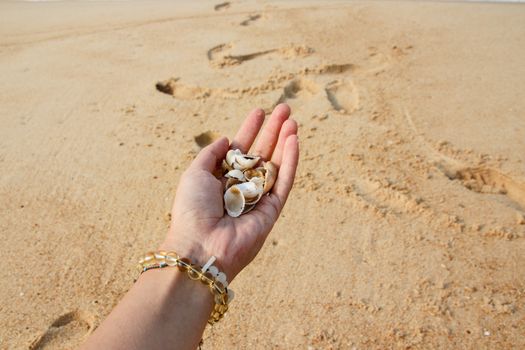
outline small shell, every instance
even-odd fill
[[[257,164],[261,157],[249,155],[242,155],[242,154],[236,156],[236,163],[233,164],[234,168],[242,170],[248,169],[253,167]]]
[[[223,172],[227,172],[233,170],[233,167],[228,164],[224,159],[222,163],[222,168]]]
[[[242,182],[237,179],[233,178],[228,178],[225,185],[225,191],[234,185],[239,184]]]
[[[265,175],[263,194],[265,194],[269,192],[273,186],[276,180],[278,171],[276,165],[269,161],[263,164],[264,169],[266,170]]]
[[[263,194],[264,184],[265,183],[264,178],[260,177],[254,177],[250,179],[250,182],[254,183],[256,186],[259,192],[261,192],[261,194]]]
[[[246,179],[246,180],[250,181],[253,178],[259,178],[264,179],[266,170],[262,167],[259,167],[255,169],[248,169],[244,171],[244,175]]]
[[[227,152],[225,160],[227,165],[232,168],[234,167],[234,164],[238,155],[242,155],[241,151],[238,149],[234,150],[230,150]]]
[[[245,206],[245,198],[241,190],[237,186],[239,185],[234,185],[227,190],[224,195],[225,208],[229,216],[233,217],[237,217],[241,215],[244,210]]]
[[[235,170],[230,170],[225,176],[229,178],[232,178],[236,179],[240,181],[244,181],[245,179],[245,177],[242,171],[237,169],[233,169]]]
[[[264,194],[270,191],[275,182],[277,174],[277,168],[272,162],[265,162],[262,166],[255,168],[262,157],[244,154],[238,149],[227,151],[225,159],[222,164],[223,173],[226,178],[224,198],[225,206],[228,216],[237,217],[252,210]]]
[[[259,200],[262,195],[263,190],[262,190],[261,186],[257,186],[257,184],[256,183],[249,181],[251,182],[246,182],[242,183],[232,186],[232,188],[235,187],[241,191],[243,196],[245,200],[245,204],[254,204]]]
[[[256,204],[249,204],[251,205],[246,204],[245,207],[245,208],[242,214],[248,213],[250,211],[254,208]]]

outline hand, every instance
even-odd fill
[[[251,262],[259,251],[277,219],[286,201],[293,184],[299,155],[297,133],[297,123],[289,118],[290,108],[285,104],[279,104],[274,110],[267,124],[264,128],[253,151],[249,151],[264,121],[264,111],[257,109],[250,113],[237,133],[230,147],[227,138],[223,137],[203,149],[182,176],[177,191],[172,211],[172,218],[170,228],[166,238],[160,248],[164,250],[174,250],[181,256],[190,258],[192,262],[202,265],[212,256],[217,257],[217,266],[226,273],[230,282],[246,265]],[[278,177],[271,192],[260,200],[253,210],[236,218],[225,215],[223,201],[223,184],[212,173],[221,163],[229,149],[239,149],[244,153],[259,155],[265,160],[271,160],[279,168]]]

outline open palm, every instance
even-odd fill
[[[290,108],[285,104],[279,104],[274,110],[267,124],[263,129],[256,145],[251,153],[261,156],[265,160],[271,160],[279,169],[278,176],[272,191],[261,199],[253,210],[236,218],[225,215],[223,203],[223,184],[213,174],[229,149],[240,149],[244,154],[249,151],[264,122],[264,112],[259,109],[252,111],[242,125],[230,146],[226,138],[221,138],[203,149],[181,177],[172,211],[172,220],[168,234],[161,248],[165,250],[174,250],[182,256],[188,257],[202,266],[213,254],[217,259],[217,265],[227,273],[229,280],[233,279],[257,254],[277,219],[292,187],[298,160],[297,123],[289,118]]]

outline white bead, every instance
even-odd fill
[[[228,304],[234,299],[235,293],[232,291],[234,290],[228,289],[228,293],[227,291],[228,297]]]
[[[227,282],[227,277],[225,273],[224,272],[220,272],[219,274],[218,272],[216,279],[221,282],[226,286]]]
[[[217,276],[217,275],[219,272],[218,268],[212,265],[208,268],[208,272],[210,272],[213,276]]]

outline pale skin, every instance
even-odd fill
[[[255,109],[248,115],[230,145],[227,138],[221,138],[203,149],[182,176],[177,191],[172,210],[172,221],[166,237],[158,249],[169,251],[175,251],[182,257],[187,257],[202,267],[212,255],[217,258],[216,266],[226,273],[230,283],[254,258],[261,248],[283,208],[293,184],[299,156],[297,133],[297,123],[289,117],[290,109],[285,103],[276,106],[265,126],[261,131],[265,116],[261,109]],[[192,280],[175,268],[166,268],[146,271],[142,275],[106,319],[87,340],[81,349],[197,349],[213,306],[212,295],[204,285]],[[224,214],[222,183],[212,173],[230,148],[239,149],[244,153],[257,154],[265,160],[270,160],[279,167],[278,177],[270,194],[263,197],[252,211],[235,219]],[[260,136],[254,146],[256,136]]]

